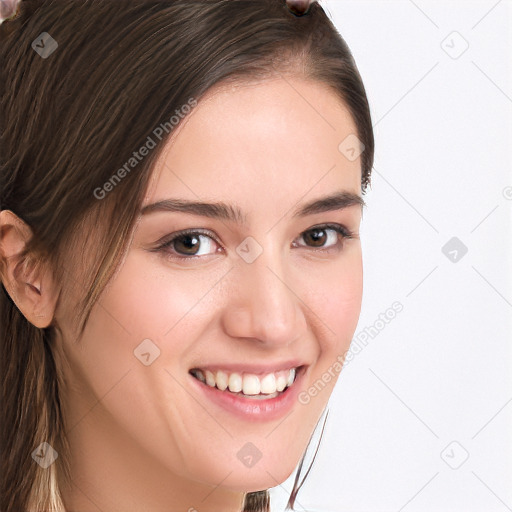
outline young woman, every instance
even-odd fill
[[[9,512],[270,511],[268,489],[285,481],[302,461],[309,441],[327,404],[358,321],[362,295],[362,255],[358,232],[373,159],[374,139],[365,90],[350,51],[320,5],[313,2],[305,13],[279,0],[27,0],[0,25],[0,55],[2,66],[0,184],[0,332],[2,444],[1,511]],[[294,505],[299,473],[288,506]]]

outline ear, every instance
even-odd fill
[[[35,258],[29,261],[30,254],[25,258],[20,257],[21,252],[32,236],[32,231],[28,225],[12,212],[8,210],[1,210],[0,215],[0,280],[16,305],[23,315],[35,326],[39,328],[46,328],[52,323],[59,294],[57,287],[50,270],[45,264],[34,266]]]

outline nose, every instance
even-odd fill
[[[290,281],[290,273],[280,261],[276,253],[265,250],[254,262],[250,263],[240,260],[231,273],[232,287],[223,312],[223,327],[228,335],[235,338],[250,338],[272,347],[284,347],[290,345],[305,333],[306,327],[306,320],[303,313],[303,304],[300,298],[301,292],[298,284]]]

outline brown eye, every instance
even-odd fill
[[[325,243],[328,238],[324,229],[316,228],[306,232],[303,236],[307,243],[311,242],[311,245],[315,247],[322,247]]]
[[[195,234],[189,234],[185,235],[182,235],[174,239],[173,244],[173,248],[179,253],[187,255],[196,255],[197,252],[200,246],[200,237]]]
[[[157,250],[166,252],[171,257],[176,254],[178,258],[207,256],[215,253],[217,249],[215,246],[217,243],[211,235],[197,231],[190,231],[175,234],[167,241],[157,248]]]
[[[302,233],[303,234],[299,237],[304,240],[306,246],[314,248],[325,249],[325,250],[339,248],[343,245],[343,240],[352,237],[351,232],[342,225],[334,224],[327,224],[329,225],[316,226]]]

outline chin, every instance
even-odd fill
[[[223,482],[222,486],[232,491],[243,492],[254,492],[263,490],[278,486],[287,480],[294,471],[296,466],[292,463],[288,465],[284,466],[281,460],[280,467],[273,466],[268,463],[257,468],[259,464],[244,471],[238,470],[234,471],[233,468],[226,468],[226,474],[232,471],[231,475]]]

